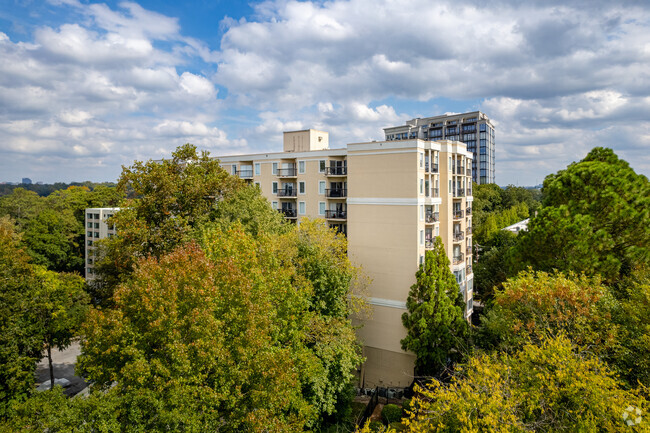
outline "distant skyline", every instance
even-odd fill
[[[214,155],[223,155],[281,150],[282,131],[311,128],[329,131],[331,148],[342,147],[348,143],[383,139],[383,127],[396,126],[416,117],[480,110],[491,118],[496,128],[496,183],[535,186],[547,175],[581,159],[594,146],[610,147],[639,173],[650,176],[650,2],[633,0],[612,2],[598,0],[526,2],[469,0],[461,5],[450,1],[370,1],[366,0],[233,2],[224,0],[109,2],[69,0],[7,0],[0,5],[0,169],[0,181],[19,182],[24,176],[40,182],[115,181],[123,166],[138,160],[165,158],[178,146],[189,141]]]

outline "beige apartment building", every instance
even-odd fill
[[[106,220],[114,215],[120,208],[85,208],[85,215],[86,236],[85,253],[86,262],[85,265],[85,271],[86,281],[92,281],[94,278],[94,265],[96,257],[96,250],[95,241],[115,235],[115,227],[106,225]]]
[[[284,132],[284,152],[219,157],[221,164],[231,173],[258,185],[273,207],[298,224],[303,217],[327,219],[331,227],[348,236],[348,255],[355,265],[360,265],[371,281],[368,288],[369,302],[373,308],[372,318],[363,320],[363,326],[358,332],[367,359],[361,370],[361,386],[407,387],[413,380],[414,355],[401,350],[400,341],[407,334],[400,317],[406,310],[406,300],[416,272],[435,236],[441,236],[466,305],[466,317],[471,316],[473,279],[471,260],[472,153],[467,151],[465,143],[456,141],[398,140],[348,144],[344,149],[330,149],[327,132],[311,130]]]

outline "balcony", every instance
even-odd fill
[[[427,212],[425,215],[425,219],[426,223],[434,223],[439,221],[439,212]]]
[[[293,168],[282,168],[277,170],[277,176],[280,177],[296,177],[297,175],[297,170],[294,166]]]
[[[472,211],[472,208],[471,207],[467,207],[466,209],[466,213],[468,216],[471,215]]]
[[[346,176],[347,174],[347,167],[343,167],[341,166],[339,167],[326,167],[326,168],[325,172],[326,176]]]
[[[454,210],[453,213],[453,219],[461,219],[464,217],[464,213],[463,210]]]
[[[296,209],[286,208],[284,209],[278,209],[279,212],[283,214],[286,218],[296,218],[297,216],[297,214]]]
[[[464,197],[465,195],[465,189],[459,188],[454,191],[454,197],[457,198]]]
[[[325,213],[325,217],[328,219],[346,219],[347,217],[347,211],[337,210],[326,210]]]
[[[472,226],[468,226],[466,229],[467,236],[473,235],[472,234]]]
[[[467,256],[472,255],[472,246],[470,245],[466,247],[466,254],[469,255]]]
[[[252,179],[253,177],[253,171],[252,169],[250,170],[240,170],[238,173],[239,177],[243,179]]]
[[[467,191],[467,195],[468,197],[472,197],[473,196],[472,192],[472,188],[468,188]]]
[[[331,198],[346,198],[347,196],[347,189],[343,188],[338,188],[334,189],[327,189],[325,190],[326,194],[326,197]]]
[[[453,264],[456,265],[464,263],[464,254],[460,253],[457,255],[453,256]]]
[[[435,163],[434,165],[433,163],[431,168],[432,168],[431,172],[434,173],[438,173],[439,171],[439,164]]]
[[[472,177],[472,169],[468,168],[467,171],[467,176]]]
[[[465,168],[461,166],[457,166],[455,172],[456,174],[460,175],[464,175],[465,173]]]
[[[292,188],[290,189],[284,188],[286,189],[278,189],[277,194],[278,197],[296,197],[297,193],[297,189]]]
[[[466,275],[472,274],[473,272],[472,264],[467,264],[466,267]]]
[[[456,231],[458,232],[454,232],[453,235],[454,242],[459,242],[463,240],[464,240],[464,232],[460,231]]]
[[[434,243],[433,239],[426,239],[425,242],[425,247],[426,249],[430,249],[433,248]]]

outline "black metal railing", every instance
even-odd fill
[[[461,166],[457,166],[455,172],[455,173],[460,175],[464,175],[465,171],[465,168]]]
[[[366,422],[372,415],[378,403],[379,396],[378,387],[376,387],[365,410],[359,421],[358,427],[363,427]]]
[[[240,170],[238,173],[239,177],[247,179],[248,178],[252,178],[253,176],[253,171],[252,169],[250,170]]]
[[[326,175],[331,176],[346,176],[347,174],[347,167],[339,166],[341,167],[326,167]]]
[[[428,223],[434,223],[439,221],[439,212],[427,212],[425,215],[425,221]]]
[[[325,190],[326,194],[326,197],[333,198],[343,198],[347,197],[347,189],[343,188],[335,188],[331,189],[327,189]]]
[[[288,189],[284,188],[286,189],[278,189],[277,194],[278,197],[296,197],[297,193],[297,189],[291,188],[292,189]]]
[[[463,210],[454,210],[453,213],[453,218],[456,219],[460,219],[464,217],[464,214]]]
[[[432,197],[436,198],[439,197],[439,188],[432,188]]]
[[[439,164],[435,163],[433,165],[432,163],[432,168],[431,172],[434,173],[438,173],[439,171]]]
[[[466,209],[466,213],[467,215],[471,215],[472,211],[472,208],[471,207],[467,207]]]
[[[433,248],[434,243],[433,239],[425,239],[425,248]]]
[[[465,195],[465,189],[460,188],[456,188],[454,196],[457,197],[464,197]]]
[[[286,209],[278,209],[278,211],[288,218],[295,218],[297,217],[297,213],[295,209],[290,209],[284,208]]]
[[[297,175],[297,170],[294,166],[293,168],[284,168],[278,169],[277,173],[278,177],[296,177]]]
[[[347,217],[347,213],[346,211],[338,210],[326,210],[325,213],[325,217],[329,219],[346,219]]]
[[[453,235],[454,241],[460,241],[464,240],[464,232],[460,231],[456,232],[454,232]]]
[[[464,254],[462,253],[458,254],[460,255],[455,255],[453,258],[453,264],[455,265],[460,264],[464,262]]]

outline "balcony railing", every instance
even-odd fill
[[[458,231],[453,233],[453,238],[455,242],[458,242],[464,240],[464,234],[462,231]]]
[[[435,163],[433,163],[431,168],[432,168],[431,172],[434,173],[438,173],[439,171],[439,164]]]
[[[454,210],[453,213],[453,218],[456,219],[461,219],[464,217],[464,213],[463,210]]]
[[[466,195],[469,197],[473,196],[472,192],[472,188],[468,188],[466,192]]]
[[[460,254],[453,256],[453,264],[455,265],[460,264],[464,262],[464,254],[460,253]]]
[[[284,208],[286,209],[278,209],[278,211],[288,218],[296,218],[297,216],[297,214],[296,209],[288,209]]]
[[[466,275],[472,274],[473,272],[472,264],[467,264],[466,269]]]
[[[329,219],[346,219],[347,217],[347,211],[333,210],[326,210],[325,213],[325,217]]]
[[[347,197],[347,189],[343,188],[337,188],[333,189],[326,189],[326,197],[331,198],[343,198]]]
[[[426,239],[425,242],[425,248],[429,249],[432,248],[433,248],[434,243],[433,239]]]
[[[472,249],[471,245],[466,247],[466,253],[468,256],[472,254]]]
[[[457,166],[455,172],[456,174],[460,175],[464,175],[465,173],[465,168],[461,166]]]
[[[432,197],[435,198],[439,197],[439,188],[432,188]]]
[[[471,235],[472,233],[472,226],[468,226],[466,229],[466,232],[467,236]]]
[[[425,215],[425,219],[426,223],[434,223],[439,221],[439,212],[427,212]]]
[[[240,170],[238,173],[239,177],[245,179],[249,179],[253,177],[253,171],[252,169],[250,170]]]
[[[297,175],[297,170],[294,166],[294,168],[284,168],[278,169],[277,173],[278,177],[296,177]]]
[[[459,188],[457,189],[456,189],[454,193],[454,197],[464,197],[465,195],[465,189]]]
[[[466,209],[466,213],[467,215],[471,215],[472,211],[472,208],[471,207],[467,207]]]
[[[347,174],[347,167],[327,167],[325,173],[328,176],[346,176]]]
[[[297,189],[291,188],[292,189],[288,189],[284,188],[286,189],[278,189],[277,194],[278,197],[296,197],[297,193]]]

